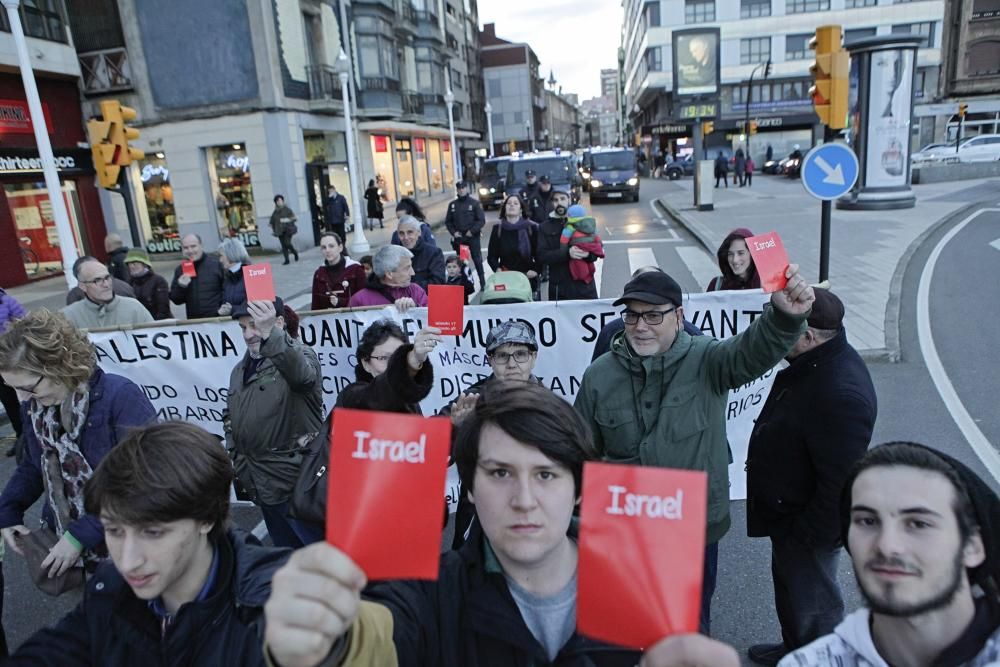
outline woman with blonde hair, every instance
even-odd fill
[[[104,533],[98,517],[84,514],[83,487],[101,460],[132,428],[156,420],[156,411],[140,387],[124,377],[103,372],[96,364],[95,351],[84,333],[75,328],[62,314],[41,309],[13,322],[0,338],[0,374],[5,382],[16,391],[24,421],[24,456],[0,496],[0,528],[7,546],[21,554],[15,537],[30,532],[24,524],[24,513],[44,493],[43,528],[54,533],[57,541],[41,564],[53,577],[62,574],[84,556],[89,560],[104,551]]]

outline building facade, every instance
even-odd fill
[[[544,89],[545,105],[543,116],[543,137],[542,148],[548,149],[559,147],[563,149],[573,149],[580,145],[579,131],[581,127],[579,110],[573,100],[569,99],[559,91]]]
[[[15,47],[5,11],[0,12],[0,151],[0,284],[9,287],[62,272],[62,256],[50,199],[45,184]],[[105,259],[103,242],[106,232],[90,151],[86,147],[84,121],[79,102],[78,83],[81,71],[65,20],[65,8],[60,0],[45,0],[21,4],[20,15],[51,144],[78,254],[89,254]]]
[[[479,137],[472,111],[478,64],[468,67],[469,22],[477,16],[472,0],[267,0],[175,0],[169,4],[150,0],[76,0],[68,7],[74,34],[86,36],[75,44],[85,73],[82,84],[85,111],[97,115],[100,100],[114,98],[137,110],[141,137],[136,143],[148,156],[129,172],[136,190],[143,245],[153,254],[179,252],[181,236],[197,232],[211,249],[224,237],[238,237],[248,246],[278,247],[268,225],[275,195],[281,194],[300,219],[296,244],[305,247],[317,243],[323,223],[323,206],[332,185],[349,200],[352,209],[365,207],[358,199],[370,179],[378,182],[388,206],[400,196],[428,197],[449,195],[455,176],[444,95],[450,80],[454,85],[457,139],[471,142]],[[338,58],[342,50],[360,165],[357,192],[352,192],[348,171],[345,126]],[[109,229],[128,230],[121,202],[104,195]]]
[[[545,138],[543,117],[545,110],[544,86],[539,71],[539,60],[528,44],[510,42],[496,36],[495,24],[487,23],[480,34],[481,60],[486,96],[491,104],[494,151],[496,155],[505,155],[517,150],[533,150],[541,147]]]
[[[933,108],[916,110],[938,118],[945,126],[945,136],[952,139],[958,131],[957,105],[962,102],[968,105],[968,113],[962,125],[963,136],[980,133],[1000,133],[1000,0],[945,0],[945,18],[942,52],[941,102]]]
[[[941,39],[945,0],[625,0],[623,40],[624,103],[631,127],[651,149],[681,154],[690,152],[691,121],[680,118],[680,107],[673,95],[672,33],[676,30],[699,27],[717,27],[720,31],[720,89],[713,133],[706,138],[706,150],[717,148],[733,149],[745,142],[745,119],[758,122],[759,131],[750,144],[753,155],[761,165],[768,145],[776,156],[790,151],[796,143],[805,148],[811,144],[813,127],[818,121],[808,92],[811,84],[809,69],[814,57],[807,44],[819,25],[842,24],[845,42],[864,37],[897,33],[916,33],[926,38],[918,52],[915,92],[917,106],[932,101],[936,96],[941,59]],[[912,142],[916,146],[933,140],[936,130],[934,122],[922,122],[919,116],[914,124]],[[756,69],[753,93],[747,109],[748,81]],[[763,64],[771,60],[772,74],[763,80]]]

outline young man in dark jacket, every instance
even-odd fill
[[[184,422],[167,422],[139,428],[107,454],[84,488],[86,512],[100,517],[110,557],[88,582],[84,600],[55,626],[35,633],[5,664],[122,667],[164,665],[262,665],[262,611],[274,572],[288,559],[288,550],[262,547],[249,535],[226,530],[233,467],[215,438],[198,427]]]
[[[170,289],[170,300],[176,305],[185,305],[187,319],[217,317],[219,308],[222,304],[224,280],[223,270],[217,255],[205,253],[200,235],[190,234],[181,239],[182,252],[186,258],[194,264],[196,275],[192,277],[184,274],[182,265],[176,267]]]
[[[485,277],[481,247],[481,232],[485,223],[485,214],[477,198],[469,197],[469,187],[466,182],[461,181],[456,184],[457,198],[449,204],[445,222],[447,228],[452,237],[452,248],[459,254],[460,246],[465,245],[469,246],[481,288],[485,283]]]
[[[327,231],[331,231],[337,233],[341,239],[346,239],[346,221],[350,213],[349,205],[345,197],[337,191],[336,187],[331,184],[328,197],[324,207],[325,227]]]
[[[591,262],[596,261],[597,256],[582,249],[559,242],[567,220],[567,214],[570,204],[570,195],[561,191],[554,191],[551,197],[552,209],[545,221],[539,225],[536,257],[540,263],[548,267],[548,301],[567,300],[598,299],[596,281],[587,282],[580,280],[575,280],[570,272],[569,263],[571,259],[580,259]]]

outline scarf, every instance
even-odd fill
[[[89,383],[79,387],[58,406],[42,406],[33,398],[29,403],[29,413],[34,431],[41,448],[41,469],[48,502],[55,516],[57,535],[61,536],[67,529],[69,524],[84,515],[83,488],[85,483],[93,474],[93,469],[81,452],[78,444],[80,433],[88,417],[90,393]]]
[[[526,259],[531,259],[532,255],[531,250],[530,232],[538,224],[533,221],[523,217],[517,221],[512,223],[503,218],[501,221],[501,232],[505,231],[516,232],[518,236],[518,251],[521,256]]]

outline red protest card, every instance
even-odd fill
[[[271,266],[267,263],[242,266],[247,299],[248,302],[255,301],[275,301],[276,295]]]
[[[588,462],[584,468],[579,544],[577,618],[579,632],[596,639],[633,648],[647,648],[665,636],[698,631],[706,528],[707,477],[705,472]]]
[[[471,253],[471,248],[467,245],[461,244],[459,247],[459,257],[461,261],[471,261],[472,258]]]
[[[424,418],[419,416],[337,408],[334,412],[330,452],[326,528],[326,540],[343,551],[363,569],[369,579],[437,579],[445,483],[450,447],[451,421],[442,417]]]
[[[440,328],[443,335],[462,335],[464,324],[464,288],[459,285],[428,285],[428,326]]]
[[[753,259],[765,293],[769,293],[784,289],[787,283],[785,273],[789,265],[787,253],[777,232],[771,232],[746,238],[747,245]]]
[[[193,278],[196,277],[196,268],[193,261],[185,260],[181,262],[182,274]]]

